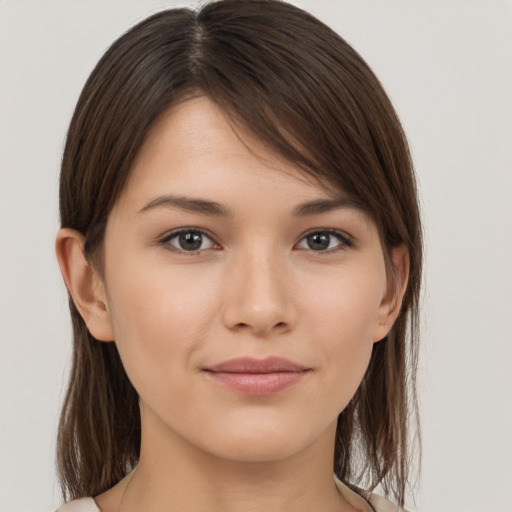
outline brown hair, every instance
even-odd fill
[[[187,95],[202,94],[218,104],[234,122],[242,124],[303,171],[352,196],[376,222],[390,271],[390,250],[401,244],[410,252],[410,277],[400,313],[388,336],[374,346],[368,370],[354,398],[339,416],[333,470],[344,483],[372,488],[379,484],[402,505],[410,471],[409,424],[417,428],[415,377],[417,362],[418,305],[422,259],[421,229],[414,176],[407,142],[396,114],[379,81],[361,57],[335,32],[306,12],[278,0],[225,0],[205,5],[201,10],[177,9],[163,11],[143,21],[119,38],[99,61],[83,89],[70,125],[62,163],[60,190],[61,224],[85,234],[85,254],[98,264],[108,215],[122,190],[136,156],[150,128],[164,111]],[[70,299],[74,336],[72,369],[60,421],[58,439],[58,467],[64,499],[96,495],[111,487],[138,463],[140,439],[140,419],[137,393],[126,376],[115,344],[94,340]]]

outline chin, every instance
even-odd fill
[[[323,438],[322,432],[304,431],[299,428],[300,423],[291,425],[283,423],[277,425],[271,422],[265,424],[261,422],[253,425],[242,425],[237,428],[225,428],[218,431],[220,435],[214,436],[207,440],[208,450],[214,456],[235,462],[258,463],[267,463],[285,460],[306,450],[317,440]]]
[[[222,446],[216,445],[211,453],[218,458],[240,463],[270,463],[285,460],[301,452],[305,447],[305,443],[300,443],[290,442],[290,435],[286,438],[261,439],[233,441],[226,445],[222,442]]]

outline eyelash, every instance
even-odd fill
[[[222,247],[214,241],[212,237],[203,230],[196,228],[183,228],[171,232],[166,235],[160,240],[159,239],[159,244],[163,246],[167,246],[168,251],[169,250],[188,255],[194,255],[199,254],[203,251],[211,249],[218,250]],[[197,234],[201,236],[204,241],[204,237],[205,238],[211,241],[212,247],[208,247],[208,248],[189,251],[183,249],[172,245],[170,241],[177,238],[181,235],[185,235],[187,234]]]
[[[197,255],[204,251],[212,249],[215,250],[220,250],[221,246],[214,241],[212,237],[203,230],[198,228],[182,228],[178,230],[170,232],[158,241],[159,245],[166,246],[168,250],[174,251],[178,253],[189,255]],[[343,250],[354,247],[354,240],[347,234],[340,231],[329,229],[314,229],[302,235],[298,242],[293,246],[296,247],[312,235],[322,234],[337,238],[339,242],[336,247],[325,250],[316,251],[310,248],[300,248],[300,250],[308,250],[318,255],[331,254]],[[211,241],[211,246],[206,248],[188,251],[182,248],[174,246],[170,241],[182,235],[186,235],[195,234],[202,236],[201,243],[205,238]]]
[[[352,238],[347,234],[343,232],[337,230],[329,229],[315,229],[306,233],[300,238],[299,243],[305,240],[309,237],[313,235],[324,234],[337,238],[339,243],[335,248],[331,248],[326,250],[316,251],[310,248],[304,248],[304,250],[309,250],[314,253],[319,255],[330,254],[343,250],[354,247],[354,242]]]

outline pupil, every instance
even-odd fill
[[[330,239],[330,235],[327,233],[317,233],[310,235],[307,239],[309,248],[315,250],[323,250],[329,248]]]
[[[186,233],[182,233],[179,237],[179,241],[180,245],[183,249],[192,251],[197,250],[201,247],[202,243],[202,237],[200,233],[194,232],[188,232]]]

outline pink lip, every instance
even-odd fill
[[[261,360],[250,358],[239,358],[226,361],[204,369],[210,378],[222,385],[246,394],[256,396],[263,396],[278,393],[296,384],[306,376],[311,369],[282,358],[271,357]]]

